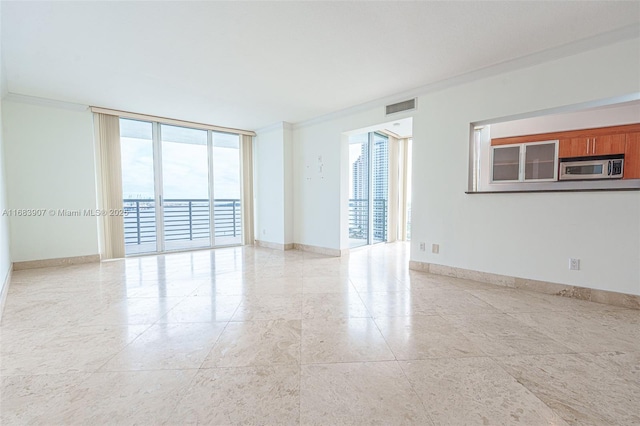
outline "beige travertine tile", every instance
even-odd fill
[[[0,381],[0,424],[6,425],[21,424],[46,424],[51,421],[52,417],[59,416],[64,409],[70,405],[74,388],[89,377],[91,373],[66,373],[64,374],[52,374],[17,376],[3,376]]]
[[[305,364],[313,363],[372,361],[391,360],[395,358],[372,318],[351,318],[343,319],[326,318],[318,319],[302,320],[302,335],[301,362]]]
[[[10,375],[51,374],[73,372],[90,372],[95,371],[107,361],[146,330],[149,326],[87,326],[56,328],[11,328],[3,326],[0,330],[0,372],[2,376]]]
[[[619,293],[597,290],[592,290],[590,300],[593,302],[601,303],[611,305],[640,310],[640,296],[636,295],[623,294]]]
[[[311,276],[311,277],[302,277],[303,289],[303,293],[307,294],[320,293],[347,293],[355,290],[347,276],[343,277],[339,276]]]
[[[187,424],[191,423],[300,424],[429,424],[432,419],[438,424],[563,424],[532,392],[571,422],[607,424],[634,424],[640,366],[640,311],[592,302],[600,293],[529,282],[532,287],[591,299],[581,300],[488,284],[452,276],[407,270],[409,247],[402,242],[359,249],[339,258],[313,253],[244,247],[129,258],[117,261],[14,272],[0,329],[0,421],[4,424]],[[489,280],[492,276],[466,274],[466,278]],[[519,278],[509,287],[525,285]],[[601,297],[602,301],[633,303]],[[409,363],[414,370],[398,370]],[[503,370],[517,376],[520,384]]]
[[[443,314],[456,314],[463,313],[467,314],[496,313],[500,311],[484,301],[465,291],[458,291],[451,288],[438,288],[413,292],[415,301],[416,300],[423,304],[429,304],[435,307],[436,312]]]
[[[252,295],[244,298],[233,317],[231,321],[245,321],[266,320],[289,319],[302,319],[302,294],[293,294],[291,295]]]
[[[160,323],[152,326],[110,360],[102,367],[100,371],[158,370],[163,369],[180,369],[199,368],[202,363],[224,329],[226,323],[188,323],[168,324]]]
[[[236,367],[281,364],[299,364],[300,356],[301,320],[276,320],[272,321],[233,322],[228,324],[202,365],[203,368],[222,367]]]
[[[570,348],[542,333],[513,318],[506,314],[483,314],[479,315],[453,315],[444,317],[452,324],[478,348],[488,355],[496,356],[523,354],[564,353],[573,352]]]
[[[443,357],[453,358],[457,357],[484,356],[485,354],[460,332],[447,320],[437,315],[426,316],[382,317],[375,320],[387,343],[398,360],[410,360]]]
[[[56,415],[48,417],[47,424],[94,424],[98,425],[119,424],[156,425],[165,422],[193,379],[198,370],[177,370],[110,372],[101,372],[93,374],[70,392],[70,402],[62,409],[58,408]]]
[[[540,312],[563,310],[559,303],[554,303],[553,299],[535,293],[505,288],[506,289],[478,290],[469,290],[470,293],[488,303],[500,311],[507,313],[517,313]]]
[[[391,292],[408,291],[409,289],[405,284],[396,278],[396,274],[386,271],[382,271],[381,273],[371,272],[362,275],[356,274],[351,276],[351,281],[356,290],[361,293],[380,292]]]
[[[572,311],[578,312],[613,311],[617,311],[627,309],[623,307],[599,303],[595,302],[551,294],[535,293],[535,297],[542,299],[549,304],[551,310],[567,312]]]
[[[634,385],[640,385],[640,351],[636,352],[629,352],[625,353],[619,352],[606,352],[595,354],[595,356],[592,360],[605,368],[610,369],[613,375],[626,381]]]
[[[374,293],[360,293],[361,298],[370,313],[376,318],[381,317],[400,316],[423,315],[436,315],[437,311],[436,306],[432,300],[422,298],[417,292],[376,292]]]
[[[446,359],[437,359],[413,361],[401,361],[400,365],[425,406],[434,423],[443,425],[486,424],[560,425],[565,423],[558,415],[506,372],[497,364],[489,358],[464,358]]]
[[[306,425],[369,425],[373,424],[388,425],[432,425],[424,407],[396,362],[388,362],[350,363],[303,365],[301,369],[300,422]]]
[[[225,322],[230,320],[234,315],[242,300],[242,296],[232,295],[231,296],[214,294],[213,296],[196,296],[186,297],[158,321],[164,323],[209,322]]]
[[[446,287],[450,284],[444,280],[450,278],[424,273],[418,273],[410,271],[402,275],[397,279],[412,291]]]
[[[188,391],[180,401],[168,422],[170,424],[257,424],[290,425],[299,424],[299,400],[300,379],[299,366],[281,365],[266,367],[219,368],[199,370]]]
[[[159,319],[180,302],[183,298],[105,298],[87,295],[83,296],[78,294],[70,295],[51,297],[44,295],[11,298],[6,305],[2,320],[2,326],[10,326],[23,327],[27,325],[34,327],[60,327],[90,325],[122,325],[151,324]]]
[[[625,375],[616,374],[616,359],[610,359],[612,354],[553,354],[543,355],[504,357],[497,360],[511,375],[562,416],[564,420],[571,424],[590,425],[614,424],[619,425],[636,425],[640,423],[640,383],[628,381]],[[637,357],[634,362],[636,368],[638,368]],[[610,368],[606,367],[607,362],[611,364]]]
[[[582,309],[575,311],[561,312],[508,314],[512,317],[532,328],[560,342],[567,347],[576,352],[634,351],[638,351],[640,339],[640,311],[634,310],[627,310],[607,311],[597,310],[589,311]]]
[[[54,267],[60,267],[80,264],[95,263],[100,261],[100,255],[98,254],[92,255],[71,257],[50,259],[18,262],[14,262],[13,267],[16,271],[21,270]]]
[[[143,281],[132,283],[127,283],[126,293],[128,297],[134,298],[135,297],[160,298],[171,297],[184,297],[189,295],[206,282],[205,280],[191,279],[174,280],[148,281]]]
[[[349,293],[304,294],[303,297],[303,319],[324,318],[355,318],[372,317],[360,298],[357,292],[353,291]]]

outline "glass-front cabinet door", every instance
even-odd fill
[[[519,182],[550,181],[555,181],[558,177],[558,140],[508,145],[501,145],[492,147],[492,171],[491,182],[496,183]]]
[[[520,144],[515,146],[497,146],[493,148],[492,175],[492,182],[516,182],[520,180],[520,166],[521,148]]]
[[[524,145],[524,181],[550,181],[557,180],[558,165],[557,161],[558,157],[558,141],[552,141],[548,142],[532,143]]]

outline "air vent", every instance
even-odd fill
[[[389,105],[386,106],[386,115],[388,115],[396,113],[416,109],[416,98],[408,100]]]

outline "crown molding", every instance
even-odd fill
[[[640,39],[640,24],[632,24],[615,30],[565,44],[492,65],[446,79],[438,81],[393,95],[377,99],[306,120],[292,124],[295,129],[302,128],[367,110],[381,108],[381,114],[384,118],[384,106],[424,95],[478,80],[522,69],[586,52],[627,40]],[[414,110],[407,111],[406,116],[410,116]],[[405,117],[399,113],[398,118]]]
[[[256,134],[269,132],[277,130],[292,130],[293,128],[293,124],[289,122],[284,121],[280,121],[260,128],[255,131]]]
[[[88,111],[89,107],[88,105],[50,99],[26,95],[9,92],[3,98],[3,100],[19,103],[41,106],[51,107],[76,111]]]

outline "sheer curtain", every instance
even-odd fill
[[[241,151],[242,173],[242,207],[243,233],[243,245],[254,245],[254,209],[253,186],[253,140],[252,136],[246,135],[241,135]]]
[[[108,214],[111,211],[120,211],[123,207],[120,137],[119,117],[100,113],[94,113],[94,122],[98,172],[98,208],[108,213],[99,217],[100,227],[101,258],[108,259],[121,258],[125,256],[124,239],[124,219],[123,215]]]

